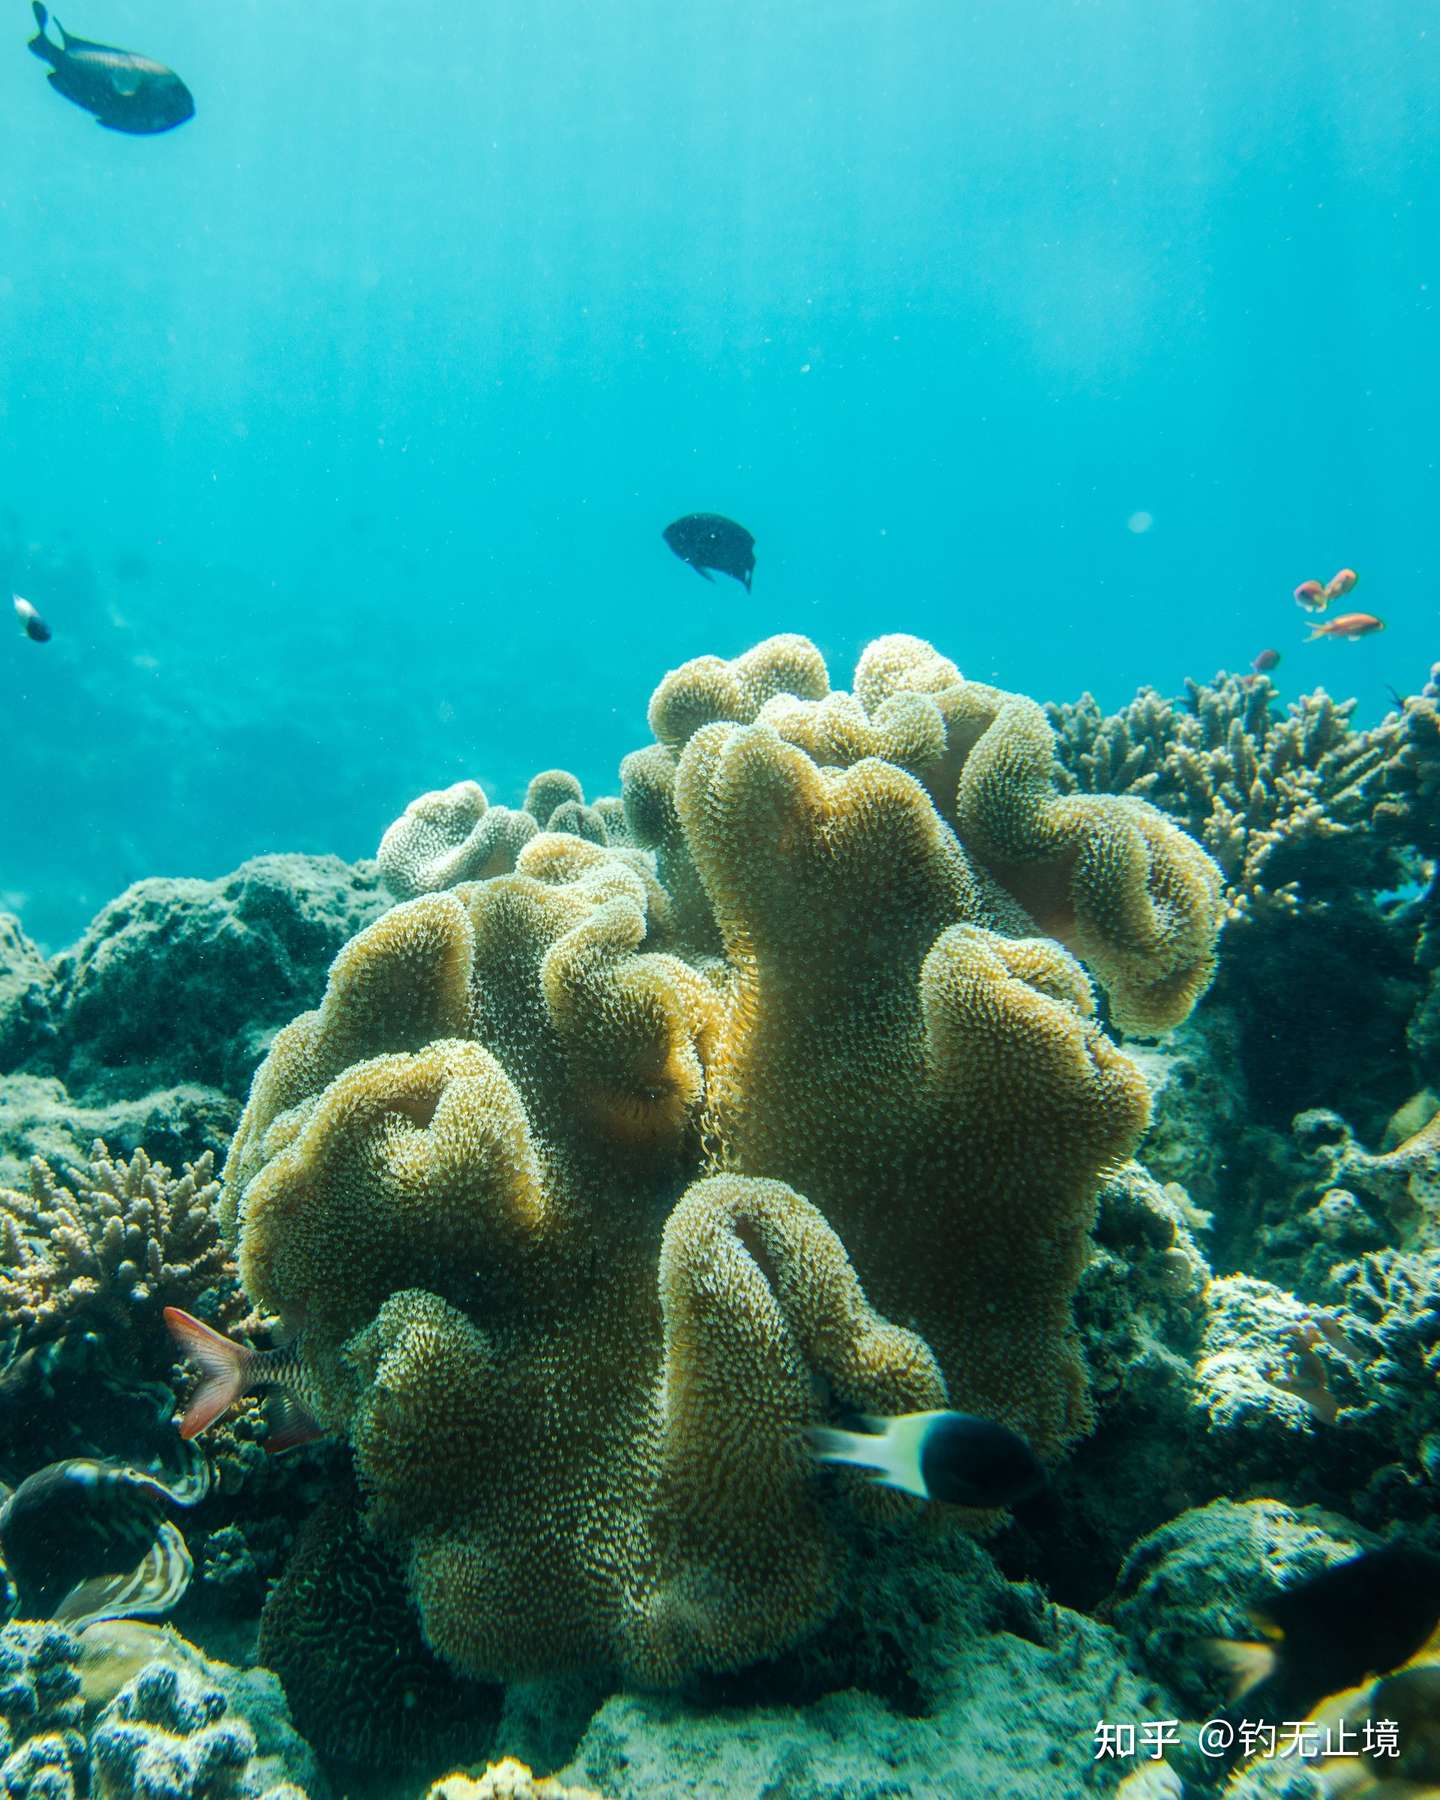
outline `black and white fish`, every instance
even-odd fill
[[[746,528],[723,516],[709,513],[685,515],[664,529],[662,536],[674,553],[708,581],[712,580],[711,569],[729,574],[750,591],[755,561],[753,536]]]
[[[0,1504],[0,1552],[18,1591],[22,1616],[52,1619],[76,1626],[98,1619],[162,1613],[175,1604],[188,1585],[194,1568],[184,1539],[168,1514],[196,1504],[209,1488],[208,1466],[200,1459],[188,1479],[172,1486],[141,1470],[87,1458],[72,1458],[47,1466],[25,1478]]]
[[[19,621],[22,634],[33,641],[41,643],[49,641],[53,635],[51,629],[30,601],[16,594],[12,596],[14,610]]]
[[[48,34],[50,15],[40,0],[31,0],[39,31],[29,42],[30,51],[52,66],[47,80],[58,93],[91,114],[106,128],[134,135],[156,134],[175,128],[195,115],[194,98],[175,71],[141,54],[72,36],[55,20],[61,42],[57,44]]]
[[[993,1420],[956,1411],[942,1410],[866,1419],[870,1431],[862,1433],[826,1427],[812,1428],[811,1439],[818,1460],[871,1469],[876,1482],[930,1501],[982,1509],[1006,1508],[1035,1495],[1045,1484],[1044,1470],[1030,1445],[1022,1436]]]

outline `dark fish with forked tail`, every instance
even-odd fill
[[[685,516],[666,527],[661,536],[674,553],[707,581],[714,579],[708,571],[715,570],[731,575],[750,592],[755,561],[753,534],[734,521],[717,514],[699,513]]]
[[[31,0],[39,31],[29,42],[30,51],[52,66],[47,80],[58,93],[93,115],[103,127],[135,135],[155,134],[175,128],[190,119],[196,110],[192,94],[177,74],[164,65],[137,53],[73,37],[55,20],[61,41],[58,45],[47,33],[50,16],[40,0]]]

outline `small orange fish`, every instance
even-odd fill
[[[1358,580],[1358,575],[1352,568],[1341,568],[1325,586],[1324,597],[1327,603],[1343,597],[1351,591]]]
[[[1281,656],[1277,649],[1271,648],[1265,648],[1253,660],[1251,666],[1252,673],[1256,675],[1266,674],[1274,669],[1280,664]]]
[[[1312,624],[1310,637],[1303,641],[1310,642],[1322,637],[1330,637],[1354,640],[1385,629],[1383,621],[1368,613],[1350,613]]]
[[[1299,605],[1308,610],[1315,611],[1323,611],[1328,602],[1329,597],[1320,583],[1312,579],[1301,583],[1294,589],[1294,598]]]

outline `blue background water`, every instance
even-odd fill
[[[0,48],[0,579],[33,599],[56,630],[46,647],[0,632],[0,900],[56,945],[123,883],[147,873],[218,873],[262,848],[366,852],[413,793],[470,774],[512,802],[533,770],[560,763],[607,792],[664,668],[789,628],[814,636],[843,685],[858,647],[887,629],[925,634],[973,675],[1054,699],[1090,688],[1109,704],[1281,648],[1284,692],[1323,683],[1382,711],[1385,681],[1411,692],[1436,654],[1440,30],[1431,1],[1007,0],[1003,6],[942,0],[414,0],[287,7],[244,0],[76,0],[70,29],[172,62],[197,94],[197,120],[154,140],[115,136],[49,91],[16,0]],[[696,508],[734,514],[759,540],[754,593],[701,583],[659,540],[670,518]],[[1363,575],[1353,602],[1388,620],[1383,638],[1306,647],[1293,585],[1350,563]]]

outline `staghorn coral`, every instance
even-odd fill
[[[66,1188],[42,1159],[32,1161],[29,1194],[0,1189],[0,1317],[4,1320],[6,1361],[71,1332],[88,1328],[119,1339],[130,1359],[163,1378],[172,1361],[159,1320],[164,1306],[175,1305],[214,1318],[222,1328],[238,1323],[246,1311],[216,1219],[217,1184],[208,1152],[177,1177],[138,1149],[128,1161],[116,1161],[99,1140],[93,1146],[85,1178]]]
[[[1031,703],[968,683],[918,639],[882,639],[862,660],[854,701],[832,695],[813,645],[773,639],[733,665],[706,658],[666,678],[651,707],[658,743],[625,763],[625,806],[634,848],[551,829],[528,839],[510,871],[403,902],[337,957],[323,1004],[281,1031],[257,1077],[226,1168],[223,1213],[251,1297],[295,1325],[320,1418],[352,1444],[370,1529],[401,1558],[428,1642],[464,1674],[503,1678],[597,1664],[658,1684],[773,1653],[828,1613],[845,1560],[839,1524],[873,1495],[814,1476],[803,1433],[827,1409],[885,1412],[955,1403],[1008,1420],[1051,1454],[1086,1428],[1090,1414],[1069,1302],[1085,1260],[1098,1173],[1132,1151],[1148,1114],[1145,1081],[1099,1029],[1085,971],[1036,926],[1007,884],[1090,957],[1119,1015],[1154,1026],[1182,1013],[1210,968],[1216,880],[1207,859],[1148,807],[1052,794],[1048,727]],[[579,803],[548,775],[557,810]]]
[[[1430,859],[1440,857],[1440,663],[1432,665],[1427,681],[1419,694],[1403,699],[1396,724],[1397,746],[1387,771],[1386,792],[1375,808],[1376,829],[1415,848]]]
[[[1133,796],[1150,801],[1179,822],[1210,851],[1225,875],[1227,915],[1236,922],[1395,884],[1402,874],[1394,845],[1405,833],[1398,817],[1388,837],[1371,830],[1383,800],[1403,787],[1401,733],[1393,716],[1377,727],[1359,731],[1350,724],[1356,701],[1335,702],[1320,688],[1278,709],[1274,686],[1267,678],[1221,674],[1207,685],[1187,679],[1183,700],[1173,702],[1146,688],[1120,713],[1104,716],[1092,696],[1045,710],[1056,732],[1057,780],[1073,792]]]

